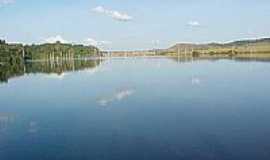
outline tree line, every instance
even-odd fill
[[[17,63],[24,60],[29,59],[29,60],[46,59],[54,60],[61,59],[68,59],[84,57],[102,56],[101,53],[97,47],[91,46],[87,46],[75,44],[65,44],[58,42],[51,44],[47,43],[38,45],[34,44],[30,45],[16,44],[9,44],[4,41],[6,40],[0,40],[0,63],[3,62]]]

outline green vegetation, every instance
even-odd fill
[[[21,62],[23,59],[22,55],[23,49],[23,45],[19,44],[7,44],[5,41],[1,40],[0,41],[0,66],[2,62],[16,63]]]
[[[25,49],[25,54],[26,58],[35,60],[36,59],[57,59],[61,58],[66,59],[76,58],[85,57],[100,56],[99,53],[100,53],[98,49],[96,47],[90,46],[77,45],[67,44],[61,44],[60,42],[56,42],[58,43],[50,44],[34,45],[28,46],[28,45],[24,47]]]
[[[78,60],[81,58],[102,56],[101,52],[96,47],[92,46],[88,46],[68,44],[63,44],[59,42],[52,44],[31,45],[13,44],[7,44],[4,40],[0,40],[0,82],[6,82],[9,78],[13,77],[20,76],[26,73],[55,73],[60,74],[64,72],[69,71],[80,70],[86,68],[91,68],[95,67],[99,65],[100,61]],[[28,61],[35,61],[37,60],[41,62],[35,63],[31,63]]]
[[[165,49],[159,49],[144,51],[130,51],[126,52],[122,51],[116,52],[118,51],[112,52],[111,56],[173,56],[206,57],[239,57],[244,58],[248,57],[257,58],[270,58],[270,38],[263,38],[265,39],[249,40],[238,41],[227,43],[217,43],[199,44],[185,43],[177,44],[171,48]],[[51,61],[68,60],[78,58],[104,56],[107,52],[102,52],[97,48],[93,46],[89,46],[68,44],[63,44],[59,42],[52,44],[29,45],[15,44],[8,44],[4,41],[0,39],[0,66],[7,62],[10,63],[20,63],[25,60],[44,60]]]
[[[162,55],[176,56],[180,55],[181,56],[186,56],[215,57],[239,57],[237,56],[245,57],[249,56],[258,57],[270,57],[270,38],[266,38],[262,39],[252,40],[237,41],[229,43],[219,44],[220,43],[199,44],[177,44],[174,46],[168,49],[162,50]]]
[[[63,44],[59,42],[52,44],[31,45],[13,44],[7,44],[4,40],[0,40],[0,65],[5,62],[12,63],[17,63],[26,59],[29,60],[38,60],[43,59],[51,60],[68,59],[84,57],[88,57],[101,56],[100,53],[99,49],[93,46],[76,45],[70,44]]]

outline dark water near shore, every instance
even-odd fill
[[[215,60],[180,61],[176,59],[156,58],[128,58],[107,60],[64,62],[58,63],[40,62],[1,67],[0,100],[0,160],[139,160],[143,159],[158,160],[187,160],[240,160],[270,160],[270,150],[270,62],[255,61]]]

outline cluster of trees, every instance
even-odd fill
[[[4,40],[0,40],[0,62],[4,62],[17,63],[21,62],[23,59],[22,55],[23,49],[23,45],[19,44],[7,44]]]
[[[59,42],[58,42],[51,44],[32,45],[12,44],[7,44],[4,40],[0,40],[0,62],[12,62],[17,63],[25,59],[29,59],[33,60],[40,59],[48,59],[52,60],[59,59],[69,59],[83,57],[100,56],[101,53],[98,48],[97,48],[93,46],[75,45],[71,44],[63,44]]]
[[[7,81],[10,77],[14,77],[22,75],[25,73],[33,73],[37,72],[46,73],[57,73],[59,74],[66,71],[77,70],[94,67],[101,62],[85,61],[75,61],[74,59],[78,58],[98,56],[102,56],[98,48],[91,46],[78,45],[68,44],[63,44],[58,42],[51,44],[32,45],[12,44],[7,44],[4,40],[0,40],[0,82]],[[28,63],[24,60],[42,60],[42,63]]]
[[[98,56],[100,56],[100,52],[99,52],[98,48],[97,48],[93,46],[75,45],[69,44],[63,44],[59,42],[57,42],[53,44],[32,45],[28,45],[24,47],[25,49],[25,54],[26,58],[31,59],[55,59],[60,58],[67,59],[83,57]]]

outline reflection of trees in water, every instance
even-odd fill
[[[24,63],[20,62],[16,63],[11,62],[7,63],[4,63],[0,65],[0,82],[7,82],[9,78],[13,77],[22,76],[24,73]]]
[[[100,59],[93,60],[89,60],[73,59],[72,60],[68,60],[48,61],[30,62],[22,63],[24,62],[12,63],[4,63],[0,64],[0,82],[8,82],[8,79],[26,74],[33,73],[52,73],[61,74],[65,72],[72,71],[84,70],[85,69],[94,68],[100,65],[101,61]]]

